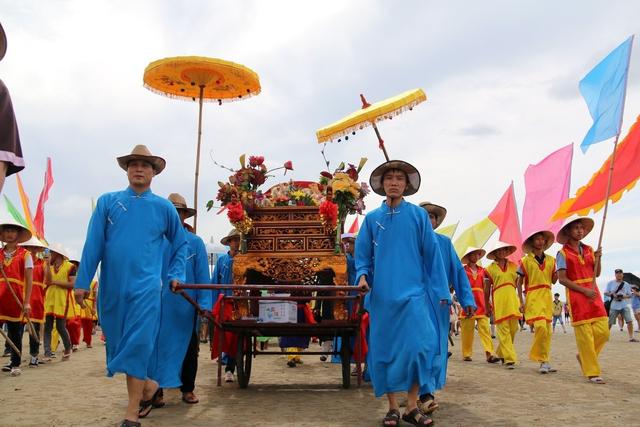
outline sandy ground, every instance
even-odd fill
[[[510,371],[498,365],[488,365],[484,360],[477,339],[474,362],[462,362],[457,336],[450,363],[448,385],[437,396],[441,406],[434,416],[437,425],[484,426],[567,426],[638,425],[637,409],[640,402],[640,370],[637,364],[640,353],[640,344],[628,343],[626,334],[615,329],[600,359],[607,385],[590,385],[580,374],[575,358],[575,343],[571,330],[566,334],[556,331],[552,346],[552,362],[559,372],[547,375],[537,374],[537,365],[526,358],[532,334],[521,331],[515,340],[521,362],[516,370]],[[153,411],[143,422],[143,426],[210,425],[241,426],[377,426],[386,410],[385,399],[375,399],[370,385],[341,390],[339,365],[320,362],[317,356],[305,356],[304,364],[296,368],[287,368],[283,356],[261,356],[255,359],[249,388],[241,391],[235,383],[215,387],[215,366],[207,357],[208,345],[202,344],[196,392],[201,400],[197,405],[182,404],[178,390],[169,390],[165,396],[168,406]],[[104,373],[104,346],[98,342],[93,349],[81,348],[68,363],[57,360],[33,370],[23,367],[22,376],[0,375],[0,426],[114,426],[121,420],[126,404],[125,377],[105,378]]]

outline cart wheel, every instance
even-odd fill
[[[351,372],[351,365],[350,361],[351,359],[351,355],[350,340],[348,336],[343,336],[341,340],[341,351],[340,351],[342,371],[342,388],[346,389],[350,388]]]
[[[238,383],[241,389],[247,388],[250,379],[252,362],[252,341],[251,336],[240,335],[238,338],[238,345],[236,357],[236,364]]]

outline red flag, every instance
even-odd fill
[[[632,189],[640,177],[640,115],[627,135],[619,145],[616,151],[611,186],[610,200],[615,203],[623,196],[624,192]],[[599,170],[595,172],[588,183],[579,189],[574,197],[565,201],[553,216],[554,220],[567,218],[573,215],[588,215],[592,209],[595,213],[604,206],[609,173],[612,155],[608,157]]]
[[[494,209],[489,215],[489,219],[499,228],[500,232],[499,240],[503,242],[515,245],[517,249],[509,258],[513,262],[519,261],[522,256],[521,246],[522,239],[516,201],[515,196],[513,182],[510,185]]]
[[[348,233],[357,234],[359,230],[358,218],[356,215],[356,218],[351,226],[348,231]]]
[[[47,166],[44,179],[44,185],[39,197],[38,203],[34,220],[34,224],[37,236],[41,239],[44,239],[45,232],[44,231],[44,225],[45,221],[44,212],[44,206],[48,198],[49,192],[54,182],[51,163],[51,158],[47,158]]]

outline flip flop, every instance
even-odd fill
[[[422,401],[423,400],[418,400],[418,407],[421,411],[423,414],[428,415],[432,413],[439,408],[439,404],[435,401],[435,397],[431,396]]]
[[[590,382],[596,384],[606,384],[606,383],[603,378],[599,377],[595,377],[589,378],[589,380]]]
[[[138,414],[139,418],[143,418],[147,417],[154,407],[153,408],[153,403],[162,391],[162,388],[158,386],[151,399],[147,400],[141,400]]]
[[[197,398],[193,392],[182,393],[182,401],[188,404],[195,404],[199,403],[199,399]],[[191,396],[189,397],[191,398],[187,398],[187,395]]]
[[[120,427],[141,427],[141,423],[125,419],[121,422]]]

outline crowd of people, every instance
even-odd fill
[[[604,384],[598,356],[609,337],[609,329],[622,315],[633,343],[633,311],[638,316],[640,292],[623,280],[621,269],[603,294],[611,301],[606,306],[594,281],[599,274],[601,253],[582,242],[593,228],[593,221],[585,216],[569,222],[556,234],[541,229],[526,238],[521,248],[526,255],[516,263],[508,258],[518,249],[512,244],[498,241],[489,251],[469,247],[459,259],[449,238],[434,232],[446,216],[446,208],[432,203],[412,204],[404,198],[416,192],[421,184],[418,170],[407,162],[396,160],[381,164],[369,178],[372,190],[385,198],[380,207],[367,214],[357,236],[345,234],[343,238],[350,285],[358,285],[364,294],[364,309],[368,316],[366,371],[376,396],[386,395],[390,407],[382,422],[386,426],[398,425],[401,419],[415,425],[432,425],[432,413],[439,405],[434,394],[446,384],[451,313],[457,309],[463,362],[473,362],[473,339],[478,333],[486,362],[512,370],[520,363],[513,344],[523,318],[534,335],[528,358],[538,363],[541,375],[556,372],[550,361],[552,335],[558,322],[566,333],[563,315],[568,312],[575,334],[578,362],[589,383]],[[11,221],[0,224],[2,271],[0,294],[0,317],[7,329],[5,336],[11,358],[3,370],[20,375],[23,331],[30,333],[30,364],[33,368],[56,357],[57,341],[63,341],[61,359],[66,362],[78,346],[81,332],[88,348],[98,315],[106,347],[107,376],[124,372],[129,399],[122,426],[135,426],[155,408],[162,407],[164,388],[180,388],[185,404],[198,404],[195,388],[200,342],[210,334],[198,330],[220,311],[220,299],[229,293],[200,289],[176,289],[179,283],[233,284],[233,260],[240,248],[240,234],[234,230],[220,240],[230,250],[218,258],[211,276],[204,243],[185,221],[196,213],[177,192],[165,199],[150,192],[151,180],[165,169],[166,161],[141,144],[116,161],[127,172],[128,188],[100,196],[90,221],[80,263],[70,259],[60,247],[39,242],[23,225]],[[225,381],[234,382],[235,361],[232,354],[221,354],[235,338],[230,333],[223,348],[216,348],[217,338],[212,339],[212,357],[225,357]],[[279,340],[284,350],[302,352],[309,344],[309,336]],[[299,305],[298,322],[311,321],[313,307],[322,321],[322,308]],[[551,289],[556,280],[567,288],[567,305]],[[323,337],[323,349],[329,353],[345,344]],[[555,241],[563,245],[555,258],[546,252]],[[286,357],[291,368],[303,363],[299,354]],[[202,311],[176,293],[186,292]],[[407,392],[407,402],[398,401],[397,392]],[[44,343],[44,358],[38,359],[40,341]],[[491,262],[484,268],[479,261],[485,256]],[[94,278],[99,264],[101,269],[99,284]]]

